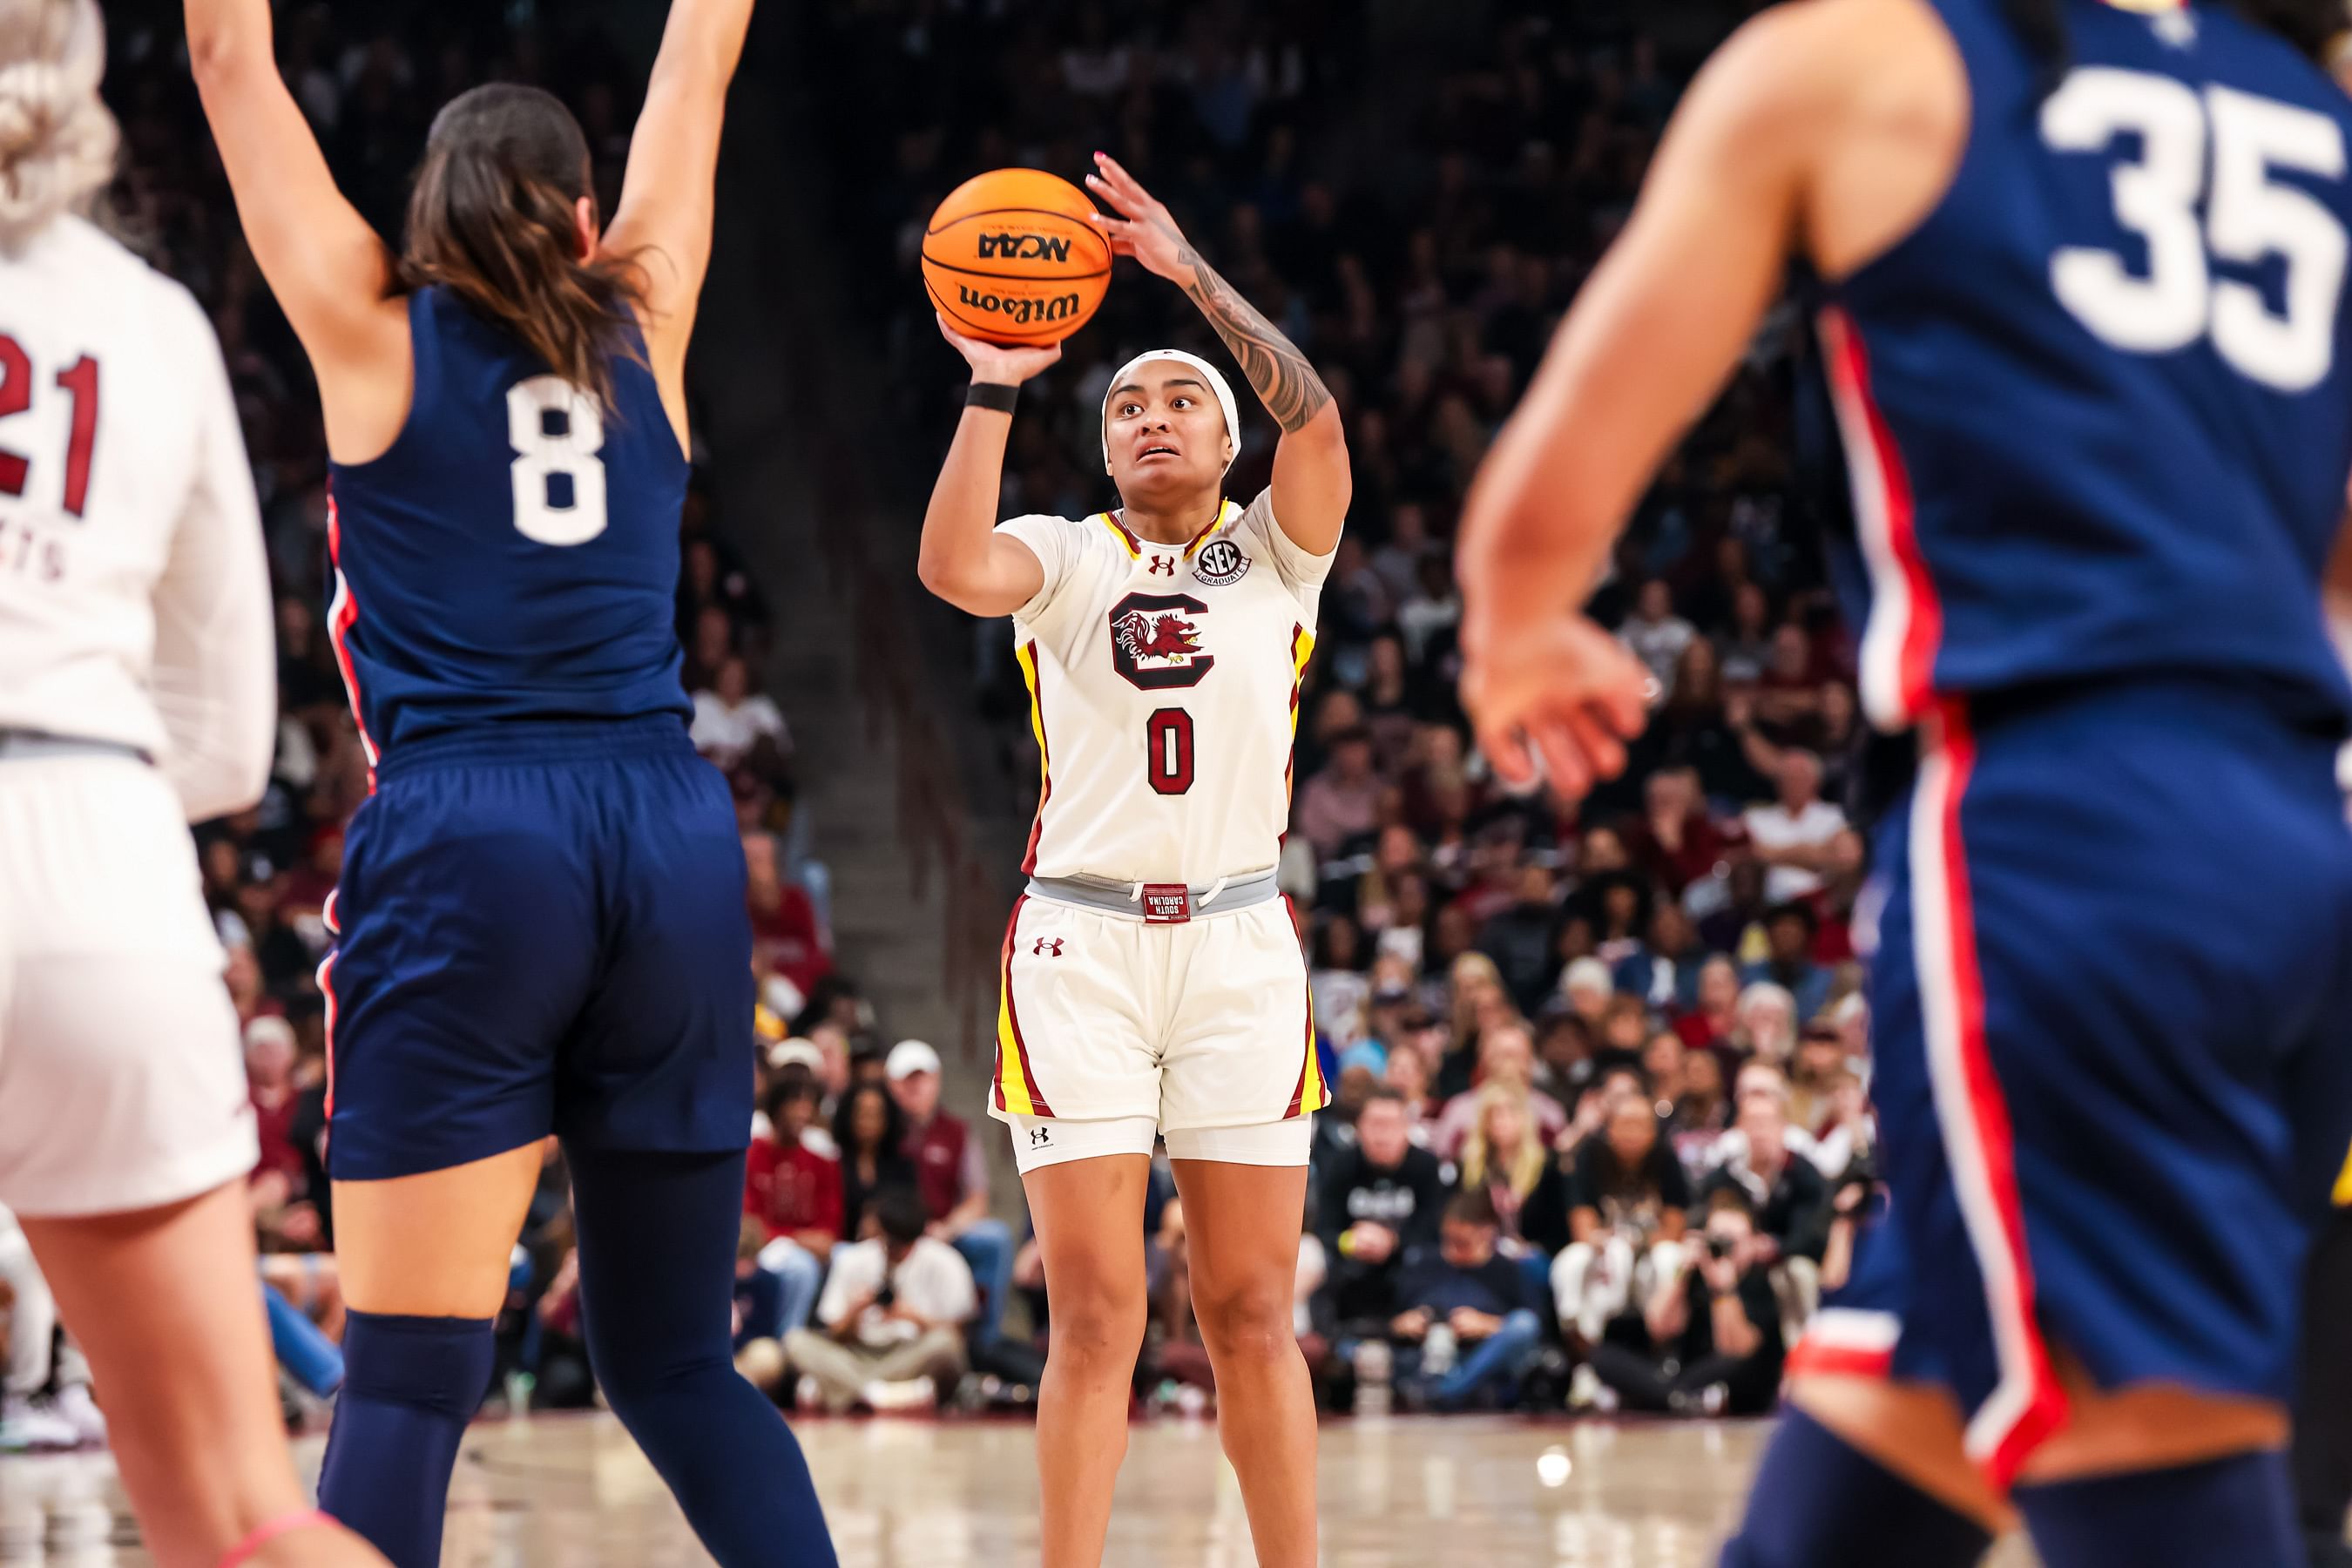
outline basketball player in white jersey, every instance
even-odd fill
[[[305,1506],[284,1439],[256,1278],[246,1179],[257,1155],[236,1030],[186,824],[246,808],[261,795],[272,752],[276,702],[268,587],[251,478],[221,356],[205,315],[184,290],[152,271],[75,210],[110,179],[117,131],[98,96],[104,30],[93,0],[0,0],[0,1184],[96,1373],[121,1477],[154,1561],[165,1566],[382,1563],[380,1558]]]
[[[979,616],[1011,616],[1046,774],[1005,952],[992,1115],[1009,1124],[1042,1249],[1054,1323],[1038,1418],[1044,1568],[1082,1568],[1100,1562],[1127,1430],[1128,1391],[1147,1315],[1140,1212],[1154,1135],[1165,1135],[1186,1214],[1195,1310],[1215,1370],[1223,1444],[1240,1478],[1258,1561],[1267,1568],[1305,1568],[1315,1561],[1314,1408],[1290,1314],[1312,1115],[1330,1096],[1315,1058],[1304,956],[1274,874],[1287,816],[1297,692],[1352,486],[1339,410],[1300,352],[1190,248],[1165,208],[1108,156],[1087,185],[1127,216],[1104,218],[1115,249],[1183,288],[1230,349],[1282,431],[1270,489],[1243,506],[1223,494],[1239,439],[1238,410],[1225,379],[1203,360],[1171,350],[1140,354],[1112,378],[1101,416],[1104,459],[1123,507],[1081,520],[1028,516],[995,527],[1002,468],[1017,385],[1055,362],[1059,348],[1000,348],[941,329],[973,366],[973,388],[925,519],[920,573],[933,593]]]

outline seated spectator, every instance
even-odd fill
[[[1523,1271],[1497,1251],[1498,1219],[1484,1192],[1473,1188],[1458,1194],[1444,1210],[1438,1252],[1409,1266],[1398,1285],[1402,1309],[1389,1323],[1389,1336],[1400,1345],[1397,1360],[1407,1401],[1445,1411],[1461,1409],[1481,1396],[1507,1400],[1540,1347],[1542,1323],[1528,1302]]]
[[[1326,860],[1336,855],[1349,838],[1372,832],[1379,825],[1379,805],[1384,784],[1374,770],[1372,739],[1370,731],[1359,726],[1344,730],[1328,738],[1330,761],[1304,784],[1295,815],[1296,827]]]
[[[1830,868],[1832,842],[1848,826],[1843,811],[1820,798],[1822,772],[1821,760],[1810,752],[1791,748],[1781,754],[1777,779],[1778,798],[1770,805],[1749,807],[1743,819],[1758,860],[1769,868],[1765,894],[1770,903],[1780,904],[1807,897],[1822,887],[1822,873]]]
[[[1667,1119],[1668,1131],[1687,1173],[1702,1174],[1707,1163],[1709,1153],[1725,1131],[1730,1116],[1730,1098],[1727,1091],[1721,1055],[1709,1048],[1687,1052],[1681,1066],[1682,1089]]]
[[[1803,1027],[1789,1068],[1789,1121],[1818,1140],[1832,1114],[1832,1096],[1838,1079],[1846,1070],[1844,1048],[1837,1025],[1825,1018],[1814,1018]]]
[[[1518,868],[1514,900],[1485,921],[1477,938],[1478,950],[1494,960],[1506,990],[1521,1012],[1533,1012],[1540,1009],[1552,976],[1554,939],[1560,916],[1554,873],[1549,867],[1532,863]]]
[[[991,1215],[985,1153],[965,1121],[940,1110],[940,1062],[935,1048],[920,1040],[905,1040],[894,1047],[885,1062],[889,1089],[907,1121],[906,1155],[915,1165],[918,1184],[932,1218],[928,1234],[954,1247],[970,1266],[982,1293],[981,1311],[971,1329],[975,1348],[995,1340],[1011,1294],[1011,1273],[1014,1247],[1009,1227]]]
[[[1426,1147],[1433,1140],[1434,1118],[1430,1110],[1428,1091],[1430,1070],[1426,1056],[1417,1046],[1406,1044],[1391,1053],[1381,1078],[1381,1086],[1394,1093],[1402,1105],[1406,1121],[1410,1141],[1418,1147]]]
[[[253,1174],[257,1178],[267,1174],[277,1178],[276,1203],[305,1195],[306,1162],[291,1133],[300,1095],[293,1077],[298,1051],[295,1028],[284,1017],[260,1016],[245,1026],[244,1037],[249,1094],[256,1116],[260,1154]]]
[[[1781,905],[1771,912],[1766,921],[1767,957],[1746,967],[1740,977],[1745,985],[1770,983],[1788,992],[1792,999],[1792,1016],[1799,1019],[1811,1019],[1828,1001],[1832,977],[1832,971],[1813,961],[1811,953],[1819,921],[1809,905],[1799,902]]]
[[[1549,1274],[1554,1302],[1561,1327],[1589,1346],[1600,1342],[1610,1321],[1643,1295],[1654,1277],[1679,1268],[1690,1195],[1687,1175],[1662,1132],[1660,1121],[1648,1095],[1622,1094],[1607,1107],[1604,1135],[1585,1140],[1578,1152],[1566,1185],[1572,1243],[1559,1253]]]
[[[785,1317],[782,1283],[777,1275],[761,1266],[761,1257],[768,1242],[766,1228],[754,1217],[747,1214],[741,1221],[733,1308],[733,1344],[736,1370],[748,1383],[772,1397],[780,1388],[785,1373],[785,1357],[776,1327]]]
[[[1571,1401],[1654,1413],[1755,1415],[1769,1410],[1775,1402],[1786,1353],[1780,1310],[1769,1279],[1770,1257],[1738,1192],[1720,1189],[1708,1199],[1705,1231],[1689,1266],[1660,1271],[1643,1314],[1647,1343],[1643,1349],[1612,1340],[1594,1346],[1589,1369],[1580,1369]]]
[[[741,837],[747,870],[747,897],[752,927],[754,968],[761,973],[774,972],[785,975],[804,996],[814,994],[818,982],[831,973],[832,961],[813,904],[804,889],[783,879],[776,839],[770,833],[747,833]]]
[[[1874,1164],[1876,1125],[1859,1075],[1842,1066],[1828,1078],[1829,1112],[1817,1132],[1809,1158],[1834,1184],[1855,1169],[1869,1169]]]
[[[1602,1015],[1595,1043],[1593,1060],[1596,1072],[1604,1073],[1620,1067],[1639,1068],[1643,1051],[1651,1034],[1648,1008],[1639,997],[1621,994],[1613,996]]]
[[[961,1376],[967,1362],[962,1329],[979,1308],[971,1271],[954,1249],[925,1234],[929,1220],[921,1197],[911,1185],[893,1185],[878,1194],[872,1207],[879,1234],[838,1248],[815,1315],[821,1329],[800,1329],[784,1344],[789,1363],[801,1374],[803,1401],[840,1414],[861,1403],[877,1411],[935,1409]]]
[[[1717,1169],[1701,1185],[1702,1203],[1725,1191],[1738,1192],[1752,1216],[1756,1235],[1755,1254],[1765,1265],[1783,1268],[1795,1302],[1794,1320],[1808,1319],[1819,1298],[1819,1265],[1825,1249],[1831,1216],[1829,1181],[1811,1160],[1790,1149],[1784,1105],[1780,1099],[1761,1093],[1746,1096],[1739,1106],[1738,1130],[1744,1137],[1744,1152]]]
[[[1363,971],[1365,957],[1360,931],[1354,921],[1342,914],[1324,920],[1315,928],[1310,983],[1317,1027],[1330,1040],[1335,1049],[1345,1051],[1364,1037],[1371,984]]]
[[[1668,1028],[1654,1031],[1643,1050],[1640,1063],[1660,1117],[1669,1119],[1685,1092],[1685,1075],[1690,1055],[1679,1036]]]
[[[1565,1108],[1549,1095],[1535,1090],[1533,1043],[1526,1028],[1516,1025],[1485,1033],[1479,1041],[1475,1087],[1448,1100],[1433,1129],[1431,1147],[1442,1159],[1460,1160],[1465,1144],[1482,1112],[1481,1091],[1498,1084],[1524,1093],[1539,1138],[1548,1143],[1566,1129],[1569,1118]]]
[[[895,1099],[881,1082],[855,1083],[836,1107],[833,1136],[841,1154],[843,1237],[853,1240],[865,1238],[873,1201],[880,1192],[899,1186],[914,1188],[919,1181],[915,1165],[907,1156],[908,1137],[906,1120]]]
[[[1408,1252],[1434,1244],[1446,1191],[1438,1158],[1409,1142],[1409,1110],[1402,1093],[1386,1087],[1374,1089],[1357,1116],[1355,1147],[1337,1152],[1317,1173],[1316,1223],[1327,1261],[1326,1292],[1332,1319],[1343,1331],[1361,1332],[1370,1325],[1384,1324],[1402,1309],[1395,1291]]]
[[[1795,999],[1788,990],[1768,980],[1749,983],[1741,989],[1735,1015],[1736,1022],[1727,1044],[1732,1050],[1748,1059],[1783,1068],[1793,1052],[1796,1029]]]
[[[1698,973],[1695,1007],[1675,1020],[1675,1030],[1687,1046],[1695,1049],[1727,1045],[1737,1026],[1737,1010],[1740,988],[1738,968],[1729,957],[1719,954],[1707,958]]]
[[[726,771],[761,753],[757,772],[780,772],[791,751],[790,734],[782,715],[771,697],[751,691],[749,667],[740,655],[729,655],[719,664],[712,688],[695,693],[690,738],[697,750]]]
[[[1528,1089],[1500,1081],[1478,1091],[1476,1120],[1461,1150],[1459,1186],[1465,1192],[1484,1191],[1504,1232],[1514,1243],[1520,1239],[1519,1212],[1551,1169],[1549,1143],[1537,1133]]]
[[[804,1070],[788,1068],[770,1085],[764,1108],[769,1128],[752,1141],[747,1154],[746,1212],[760,1222],[769,1238],[757,1256],[761,1267],[777,1278],[781,1287],[778,1324],[770,1336],[777,1339],[807,1322],[826,1264],[841,1237],[844,1222],[842,1170],[838,1160],[813,1146],[807,1136],[819,1105],[819,1089]]]
[[[1772,906],[1766,894],[1768,868],[1744,854],[1728,861],[1722,877],[1694,884],[1685,895],[1685,907],[1698,918],[1701,941],[1711,951],[1726,953],[1740,963],[1764,957],[1767,949],[1761,924]]]
[[[1653,578],[1642,583],[1636,593],[1633,613],[1618,626],[1618,634],[1657,681],[1662,696],[1672,692],[1675,675],[1684,652],[1698,635],[1691,624],[1675,614],[1670,585],[1664,579]]]
[[[1713,874],[1727,854],[1730,840],[1707,810],[1696,771],[1686,767],[1667,767],[1652,773],[1643,785],[1644,815],[1627,833],[1628,852],[1636,866],[1677,900],[1690,884]]]
[[[1738,1068],[1726,1128],[1704,1154],[1703,1173],[1709,1173],[1725,1165],[1746,1160],[1748,1137],[1738,1122],[1741,1110],[1752,1100],[1769,1100],[1780,1109],[1783,1144],[1792,1152],[1816,1163],[1817,1150],[1809,1133],[1788,1121],[1790,1089],[1783,1069],[1763,1061],[1750,1061]]]
[[[1559,989],[1573,1014],[1585,1021],[1588,1027],[1597,1031],[1615,991],[1615,982],[1608,965],[1593,956],[1583,956],[1569,963],[1562,973]]]

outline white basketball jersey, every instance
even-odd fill
[[[71,216],[52,221],[14,254],[0,250],[0,728],[121,743],[161,760],[195,816],[238,808],[266,772],[274,724],[274,671],[267,573],[252,479],[220,351],[205,314],[185,289],[155,272],[93,225]]]
[[[1045,587],[1014,615],[1015,641],[1045,765],[1040,806],[1023,869],[1040,877],[1205,885],[1273,868],[1287,822],[1299,684],[1313,644],[1319,592],[1331,561],[1299,549],[1276,526],[1269,489],[1245,509],[1225,500],[1215,521],[1187,545],[1159,545],[1138,539],[1110,512],[1078,521],[1030,515],[1000,525],[1035,552],[1045,569]]]

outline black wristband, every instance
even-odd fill
[[[973,383],[967,391],[965,404],[966,407],[978,407],[1011,415],[1015,411],[1020,389],[1016,384]]]

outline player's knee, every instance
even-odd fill
[[[1236,1361],[1274,1361],[1297,1355],[1289,1277],[1253,1280],[1220,1289],[1204,1289],[1201,1276],[1194,1275],[1194,1310],[1204,1344],[1216,1361],[1230,1363]]]
[[[1049,1358],[1060,1368],[1083,1376],[1092,1373],[1123,1378],[1132,1367],[1143,1343],[1148,1305],[1139,1287],[1130,1289],[1105,1284],[1097,1288],[1058,1290],[1050,1297]]]

